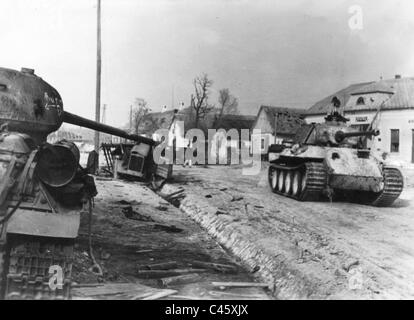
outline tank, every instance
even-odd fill
[[[286,148],[275,144],[270,150],[275,150],[273,157],[269,153],[270,165],[268,171],[268,177],[271,190],[275,193],[301,201],[318,201],[324,199],[335,199],[355,202],[382,207],[390,206],[399,196],[403,189],[403,178],[401,173],[397,168],[387,165],[380,156],[372,153],[370,149],[364,147],[366,140],[380,134],[376,130],[360,131],[347,125],[347,119],[336,110],[326,117],[324,123],[305,125],[296,133],[295,144],[291,147]]]
[[[69,141],[61,141],[55,144],[46,143],[47,136],[60,128],[63,122],[74,124],[121,137],[140,143],[154,146],[155,142],[151,139],[137,135],[132,135],[122,130],[88,120],[63,110],[63,103],[58,91],[35,74],[34,70],[24,68],[20,71],[0,68],[0,297],[7,299],[63,299],[70,298],[71,275],[73,259],[73,247],[78,234],[81,212],[89,212],[93,198],[97,195],[94,179],[79,164],[79,151],[75,144]]]

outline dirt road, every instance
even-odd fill
[[[366,298],[370,299],[383,298],[388,299],[392,298],[403,299],[414,297],[414,191],[411,177],[413,173],[406,174],[406,184],[404,192],[391,208],[379,208],[349,203],[309,202],[300,202],[274,194],[268,187],[265,173],[258,176],[241,176],[241,169],[217,166],[206,168],[197,167],[189,168],[176,167],[174,173],[175,178],[173,186],[183,187],[193,203],[203,201],[218,210],[218,218],[240,235],[256,245],[277,265],[273,267],[278,298]]]
[[[128,182],[117,180],[102,181],[98,178],[96,182],[99,193],[95,201],[92,232],[94,253],[104,272],[104,277],[100,279],[90,271],[91,261],[88,256],[88,216],[82,216],[80,233],[75,252],[75,261],[73,269],[73,281],[78,284],[95,283],[102,280],[106,283],[123,283],[140,284],[156,288],[161,288],[156,278],[149,279],[139,276],[137,270],[146,265],[173,261],[177,262],[177,269],[191,269],[191,263],[196,261],[212,262],[234,266],[236,272],[229,274],[210,270],[200,273],[200,279],[192,283],[172,286],[168,288],[177,290],[176,297],[199,299],[268,299],[272,297],[262,288],[245,288],[222,291],[212,286],[212,281],[225,282],[233,281],[242,282],[255,281],[252,275],[242,268],[239,263],[202,229],[184,213],[161,198],[145,186],[135,182]],[[95,296],[91,298],[108,299],[128,299],[120,293],[116,295]]]

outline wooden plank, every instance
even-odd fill
[[[173,269],[177,268],[177,262],[175,261],[171,261],[167,262],[159,263],[147,265],[139,267],[139,269],[154,270],[166,270]]]
[[[173,295],[169,296],[169,297],[175,300],[207,300],[203,297],[190,296],[178,295]]]
[[[269,288],[270,286],[270,285],[266,283],[246,282],[212,282],[212,285],[215,287],[232,287],[236,288],[247,287],[254,287]]]
[[[163,298],[174,294],[178,292],[177,290],[166,289],[144,298],[141,300],[155,300]]]
[[[135,251],[135,253],[140,254],[145,253],[149,253],[155,251],[150,249],[149,249],[147,250],[139,250]]]
[[[137,271],[137,275],[138,277],[147,278],[160,278],[164,277],[175,276],[184,274],[193,273],[207,272],[209,270],[203,269],[173,269],[169,270],[139,270]]]
[[[120,294],[135,295],[143,293],[148,293],[148,292],[152,293],[157,289],[149,287],[144,285],[131,283],[107,283],[103,285],[96,287],[86,287],[74,288],[72,291],[73,295],[90,296],[96,296],[115,295]]]
[[[192,266],[200,268],[206,268],[211,269],[224,273],[237,273],[238,270],[236,266],[221,264],[208,262],[198,261],[195,261],[191,262],[191,264]]]
[[[196,282],[200,280],[200,275],[196,273],[192,274],[189,274],[171,277],[159,279],[158,284],[165,287],[167,286],[174,285],[178,285],[183,284],[192,283]]]
[[[101,287],[105,285],[102,283],[86,283],[84,284],[73,284],[72,283],[71,288],[76,288],[93,287]]]
[[[243,294],[231,292],[217,291],[209,291],[208,294],[213,297],[217,298],[218,297],[237,300],[240,299],[244,299],[255,300],[253,299],[262,300],[270,300],[270,298],[265,294]]]

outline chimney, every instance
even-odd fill
[[[397,74],[396,76],[395,74],[395,79],[401,79],[401,75]]]
[[[21,68],[21,72],[25,74],[34,75],[35,70],[34,69],[26,68]]]

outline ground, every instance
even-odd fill
[[[251,266],[260,258],[263,263],[257,267],[268,270],[262,276],[267,276],[272,273],[276,298],[310,298],[333,299],[337,298],[370,299],[405,299],[414,297],[414,180],[412,171],[404,171],[405,187],[401,197],[389,208],[380,208],[350,203],[326,202],[301,202],[272,193],[267,185],[266,170],[256,176],[243,176],[240,167],[212,166],[210,167],[174,168],[174,180],[171,185],[175,188],[183,188],[187,195],[183,209],[189,213],[225,246],[234,247],[238,238],[247,238],[252,245],[247,249],[233,250],[234,254],[244,257],[246,263]],[[208,211],[208,206],[214,210]],[[235,238],[229,241],[229,237]]]
[[[267,184],[266,168],[257,176],[244,176],[240,167],[218,166],[185,168],[175,166],[173,180],[160,191],[166,194],[182,189],[186,196],[181,202],[174,203],[180,210],[140,183],[98,178],[97,183],[99,194],[96,198],[93,223],[93,246],[98,262],[104,267],[104,283],[123,282],[144,284],[154,288],[160,288],[156,279],[142,279],[137,274],[138,267],[148,264],[176,260],[179,268],[188,268],[193,260],[210,261],[238,266],[236,274],[224,274],[213,271],[202,273],[200,281],[171,288],[179,290],[176,296],[197,299],[241,299],[245,298],[308,299],[405,299],[414,297],[414,171],[404,171],[405,183],[404,191],[398,200],[389,208],[380,208],[350,203],[332,202],[301,202],[272,193]],[[87,217],[83,215],[74,268],[74,281],[81,284],[98,282],[99,278],[87,269],[92,265],[87,253]],[[269,283],[271,291],[254,288],[235,289],[222,291],[212,286],[211,281],[257,281]],[[122,298],[123,295],[98,298]],[[145,253],[136,252],[142,250],[152,250]]]
[[[79,238],[75,249],[75,261],[73,269],[73,279],[75,286],[100,282],[109,283],[126,283],[147,285],[153,288],[161,288],[156,279],[146,279],[138,276],[138,269],[146,265],[171,261],[176,261],[179,269],[192,268],[188,266],[195,260],[218,263],[235,266],[237,271],[233,274],[225,274],[210,270],[204,273],[199,273],[201,277],[197,282],[183,285],[169,287],[177,290],[175,297],[191,297],[195,299],[267,299],[271,298],[264,289],[256,288],[235,289],[223,291],[212,286],[213,281],[225,282],[232,281],[255,281],[252,275],[241,266],[237,258],[233,257],[183,212],[164,200],[144,185],[137,182],[130,182],[101,178],[97,177],[96,182],[99,193],[95,200],[93,219],[92,235],[94,254],[98,262],[104,270],[104,277],[98,277],[90,271],[91,261],[88,255],[88,216],[83,213]],[[122,294],[118,295],[93,296],[93,298],[108,299],[121,299],[130,298]],[[82,290],[74,288],[74,298],[82,298]]]

